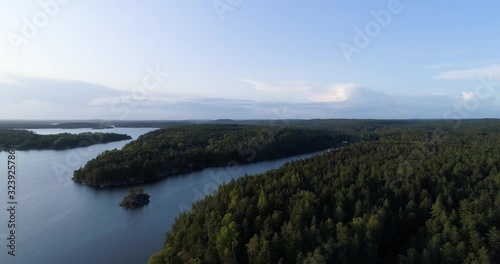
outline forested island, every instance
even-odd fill
[[[144,206],[150,203],[150,195],[144,192],[144,189],[141,187],[137,187],[129,189],[128,195],[119,203],[119,206],[121,206],[127,209],[133,209]]]
[[[305,160],[289,163],[281,168],[254,176],[247,176],[221,186],[217,192],[194,204],[190,212],[181,214],[166,237],[164,249],[150,258],[150,264],[167,263],[500,263],[500,127],[498,121],[464,121],[458,125],[453,121],[409,122],[404,125],[378,124],[360,129],[348,128],[361,140],[344,148]],[[325,123],[317,126],[330,127]]]
[[[90,161],[82,168],[75,171],[73,181],[97,187],[104,187],[153,181],[174,175],[196,171],[210,167],[225,166],[230,162],[241,164],[273,159],[323,150],[336,146],[341,142],[349,139],[347,135],[339,133],[301,128],[285,128],[277,126],[211,125],[207,124],[201,125],[189,125],[179,126],[153,131],[141,136],[139,139],[128,144],[121,150],[107,151]]]
[[[76,134],[64,133],[53,135],[41,135],[37,134],[32,131],[24,130],[0,129],[0,150],[4,149],[31,150],[62,150],[81,147],[85,147],[97,144],[102,144],[112,142],[132,139],[129,135],[112,133],[84,133]]]
[[[110,129],[114,127],[107,122],[99,121],[100,122],[92,121],[34,121],[20,120],[4,121],[0,120],[0,129],[77,129],[81,128],[98,129]]]

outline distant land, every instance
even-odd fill
[[[54,150],[61,150],[81,147],[85,147],[93,145],[132,139],[130,135],[111,133],[84,133],[76,134],[64,133],[53,135],[41,135],[37,134],[32,131],[8,129],[0,129],[0,150],[12,149],[23,150],[45,150],[49,149]]]
[[[49,121],[51,120],[43,121],[16,120],[12,121],[0,121],[0,128],[9,129],[78,129],[82,128],[99,129],[108,129],[114,127],[105,123],[86,121]]]
[[[0,128],[23,129],[82,129],[86,128],[95,129],[110,129],[114,127],[139,128],[163,128],[182,125],[203,124],[230,124],[251,125],[268,124],[276,121],[268,120],[241,120],[219,119],[217,120],[139,120],[132,120],[128,121],[118,120],[0,120]],[[290,120],[279,120],[275,123],[288,123]]]
[[[343,130],[347,129],[351,130],[362,127],[365,130],[369,130],[369,127],[388,127],[425,124],[434,124],[441,126],[476,123],[485,121],[492,122],[500,122],[500,119],[486,118],[484,119],[463,119],[459,120],[447,119],[275,119],[271,120],[261,119],[240,120],[226,119],[204,120],[0,120],[0,128],[23,129],[81,129],[85,128],[96,129],[110,129],[114,127],[133,128],[164,128],[182,125],[205,124],[263,125],[272,126],[284,126],[297,127],[312,126],[316,128],[335,129]]]

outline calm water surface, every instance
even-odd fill
[[[151,195],[151,203],[143,208],[132,210],[125,210],[117,205],[128,192],[128,187],[98,190],[75,183],[71,180],[73,170],[78,168],[104,151],[122,147],[131,140],[64,151],[17,151],[17,209],[16,214],[17,240],[16,257],[12,257],[7,254],[7,175],[7,152],[0,152],[0,263],[38,263],[42,264],[67,263],[146,263],[150,255],[161,249],[165,234],[170,228],[179,213],[189,208],[193,202],[214,191],[221,182],[241,177],[245,174],[255,174],[277,168],[289,161],[310,157],[315,154],[308,154],[272,161],[240,166],[236,169],[214,168],[167,179],[151,184],[143,185],[146,192]],[[95,132],[113,132],[131,135],[134,139],[154,129],[140,128],[116,128],[103,130],[73,129],[40,129],[34,131],[40,134]]]

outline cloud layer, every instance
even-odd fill
[[[248,79],[244,80],[244,82],[251,84],[253,90],[264,92],[271,94],[293,94],[302,101],[315,102],[333,102],[356,101],[365,101],[382,100],[388,97],[382,93],[374,91],[353,83],[335,83],[324,85],[309,83],[302,81],[294,81],[273,83],[269,83]]]
[[[280,95],[293,93],[298,100],[292,101],[277,100],[271,101],[264,101],[244,99],[240,100],[191,96],[176,96],[169,94],[150,94],[142,98],[136,98],[133,94],[97,85],[79,81],[44,79],[4,75],[0,80],[0,91],[3,95],[0,99],[0,119],[147,119],[218,119],[222,118],[241,119],[271,119],[346,118],[428,118],[461,117],[465,118],[478,117],[500,117],[500,107],[495,106],[493,96],[487,100],[479,100],[474,91],[459,92],[455,95],[437,94],[414,96],[399,96],[387,94],[352,83],[340,84],[336,83],[323,85],[301,81],[291,81],[271,83],[248,79],[243,81],[251,85],[247,93],[258,93]],[[462,110],[466,104],[477,103],[477,107]],[[450,111],[454,113],[466,111],[466,115],[449,115]],[[442,76],[472,76],[467,74],[451,74]]]
[[[491,66],[469,69],[448,71],[442,72],[435,76],[436,79],[449,80],[478,80],[481,78],[491,78],[496,80],[500,80],[500,65],[491,65]]]

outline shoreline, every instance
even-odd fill
[[[154,183],[165,179],[171,177],[178,177],[183,175],[202,171],[206,169],[211,169],[224,168],[228,166],[233,161],[229,161],[224,163],[206,167],[201,169],[179,172],[171,173],[163,175],[166,172],[161,172],[157,174],[155,178],[151,180],[143,180],[139,181],[133,180],[135,178],[130,178],[126,181],[118,182],[117,183],[107,182],[100,185],[99,186],[90,184],[77,179],[71,178],[75,183],[101,190],[102,189],[109,189],[126,187],[139,185],[142,184]],[[236,163],[239,165],[249,165],[258,163],[262,162],[266,162],[289,158],[304,155],[308,155],[317,153],[317,155],[340,149],[340,147],[331,147],[326,149],[315,151],[296,154],[295,155],[274,157],[274,158],[262,160],[257,160],[252,162],[244,163]]]

